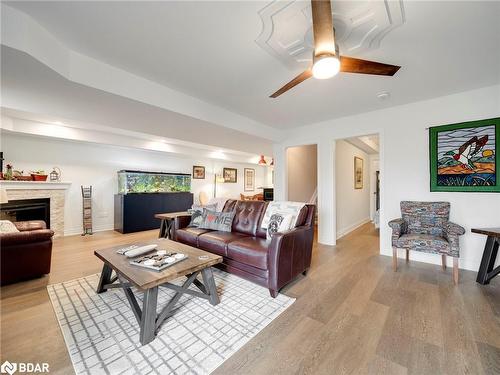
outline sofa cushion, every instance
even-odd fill
[[[439,254],[445,253],[449,253],[450,249],[449,243],[446,239],[442,237],[425,234],[404,234],[395,241],[395,246],[397,247],[420,251],[430,253],[435,253]]]
[[[227,258],[264,270],[268,269],[268,249],[271,242],[259,237],[248,237],[236,240],[228,244],[227,251]]]
[[[219,255],[226,256],[227,244],[233,241],[246,237],[244,234],[232,232],[210,231],[210,232],[203,234],[198,237],[198,246],[202,249]]]
[[[210,230],[197,228],[187,227],[189,228],[185,228],[176,230],[177,241],[193,246],[197,247],[198,245],[198,237],[202,234],[209,232],[210,232]]]
[[[231,232],[232,228],[232,224],[234,216],[234,212],[217,212],[206,209],[204,209],[203,214],[203,218],[200,224],[199,223],[199,228],[215,230],[216,231]]]
[[[232,231],[242,233],[251,236],[255,236],[256,234],[258,225],[263,214],[267,206],[265,202],[261,201],[238,201],[234,209],[235,215],[232,226]]]

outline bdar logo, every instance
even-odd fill
[[[1,374],[2,373],[7,373],[11,375],[12,375],[16,372],[17,368],[17,364],[15,363],[10,363],[9,361],[5,361],[0,367]]]

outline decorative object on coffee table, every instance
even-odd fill
[[[206,299],[213,305],[217,305],[219,300],[212,272],[210,267],[222,262],[222,257],[190,246],[169,240],[158,240],[150,242],[158,244],[157,250],[165,250],[169,252],[181,253],[187,255],[187,259],[159,272],[136,267],[130,264],[130,260],[117,252],[123,245],[95,251],[94,254],[104,263],[96,293],[102,293],[112,288],[122,288],[140,327],[140,344],[145,345],[154,340],[158,329],[167,318],[174,314],[174,307],[182,295],[186,294]],[[160,287],[176,291],[176,293],[157,315],[157,308],[158,293]],[[141,309],[140,305],[131,289],[133,286],[144,292]],[[174,279],[186,276],[186,281],[180,286],[171,283]],[[198,291],[188,288],[192,283],[200,290]],[[203,283],[196,278],[201,273]],[[114,270],[116,276],[111,276]]]
[[[235,168],[223,168],[223,174],[224,182],[229,183],[237,183],[237,169]]]
[[[205,167],[203,166],[193,166],[193,171],[192,175],[193,179],[205,179]]]
[[[363,159],[355,156],[354,159],[354,185],[355,189],[362,189],[363,187]]]
[[[244,190],[245,192],[250,191],[254,191],[255,189],[255,169],[251,168],[244,168]]]
[[[443,192],[500,192],[500,117],[496,118],[446,125],[429,128],[430,158],[430,190]]]
[[[500,273],[500,265],[494,268],[499,248],[500,242],[500,227],[496,228],[491,228],[471,229],[471,232],[486,235],[487,238],[483,254],[476,281],[483,285],[489,284],[490,280],[492,279]]]
[[[87,187],[81,186],[82,196],[82,204],[83,208],[82,212],[83,218],[83,231],[82,236],[85,236],[86,234],[93,235],[92,226],[92,186]]]

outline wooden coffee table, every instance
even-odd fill
[[[222,262],[222,257],[193,247],[166,239],[159,239],[139,244],[158,244],[157,250],[164,250],[186,254],[188,258],[171,266],[160,272],[136,266],[130,265],[130,259],[115,252],[130,245],[120,245],[96,251],[93,253],[104,262],[102,271],[96,293],[102,293],[112,288],[122,288],[140,327],[140,343],[144,345],[154,340],[156,332],[164,321],[173,314],[173,308],[183,294],[187,294],[207,299],[213,305],[217,305],[219,300],[212,272],[211,266]],[[177,292],[164,307],[158,315],[157,311],[158,287],[168,288]],[[130,287],[135,287],[144,293],[142,309]],[[169,282],[183,276],[187,277],[181,287]],[[191,284],[195,285],[200,291],[188,289]],[[203,283],[196,277],[201,273]]]

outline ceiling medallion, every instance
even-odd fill
[[[312,60],[313,42],[311,6],[310,1],[281,1],[277,0],[269,4],[258,12],[263,24],[261,33],[256,40],[257,44],[270,54],[276,57],[290,69],[309,66]],[[333,2],[332,6],[336,40],[343,55],[358,56],[363,52],[379,48],[382,39],[391,31],[405,22],[403,1],[379,0],[367,0],[369,1]]]

